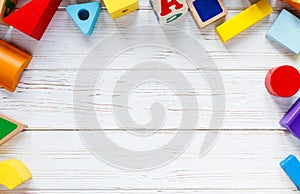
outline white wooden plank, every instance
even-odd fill
[[[74,83],[77,72],[72,70],[44,70],[30,70],[25,72],[15,93],[10,93],[1,88],[0,93],[1,102],[0,100],[1,111],[28,125],[30,129],[72,129],[77,128],[74,119],[73,97]],[[226,109],[225,118],[223,125],[223,129],[282,129],[279,124],[279,121],[297,98],[297,96],[288,99],[272,97],[266,90],[264,84],[264,78],[267,72],[253,71],[222,71],[221,75],[224,82],[225,90]],[[195,112],[198,111],[200,115],[198,128],[202,129],[206,129],[210,120],[212,112],[211,100],[211,92],[201,75],[198,71],[189,71],[181,71],[190,82],[194,89],[194,94],[184,93],[179,95],[192,99],[197,97],[199,108],[192,110],[181,110],[180,99],[174,92],[164,85],[156,82],[152,82],[142,85],[132,93],[131,103],[128,109],[132,111],[132,118],[138,122],[145,123],[149,122],[149,118],[148,111],[151,104],[157,101],[161,101],[167,109],[167,121],[163,129],[178,128],[180,123],[171,120],[180,121],[182,112],[187,111]],[[117,129],[119,127],[113,115],[113,106],[117,106],[117,104],[113,104],[112,99],[115,83],[125,71],[108,70],[103,74],[103,79],[99,83],[101,87],[94,90],[99,91],[101,95],[97,95],[97,91],[92,97],[96,100],[90,99],[85,101],[90,102],[86,107],[95,108],[99,121],[104,129]],[[123,95],[128,85],[124,84],[124,90],[116,91],[113,95]],[[91,88],[88,89],[84,88],[82,92],[95,89]],[[154,70],[146,70],[151,74]],[[127,83],[125,79],[123,83]]]
[[[86,189],[93,190],[127,190],[188,190],[202,191],[211,193],[215,191],[233,193],[244,191],[250,193],[266,193],[271,192],[276,193],[291,192],[296,190],[296,188],[279,166],[279,162],[291,153],[300,156],[300,141],[289,134],[282,132],[258,132],[254,131],[246,132],[233,131],[227,132],[223,131],[220,136],[214,148],[205,157],[199,157],[199,149],[206,132],[198,132],[189,147],[179,158],[168,164],[159,168],[145,171],[134,171],[117,169],[96,159],[84,146],[77,132],[23,132],[0,148],[1,160],[12,157],[22,160],[30,169],[33,175],[33,179],[19,188],[29,190],[50,190],[82,190]],[[134,150],[145,149],[152,149],[157,146],[164,144],[174,133],[170,132],[159,133],[149,141],[147,137],[131,138],[131,136],[120,132],[107,132],[108,136],[123,147]],[[120,160],[126,160],[127,155],[119,154]],[[115,149],[110,151],[117,154]]]
[[[76,69],[80,66],[81,62],[93,46],[100,41],[116,32],[123,31],[126,27],[145,24],[148,25],[158,25],[152,11],[148,11],[144,10],[130,14],[118,20],[113,21],[105,10],[100,16],[94,32],[92,36],[88,38],[83,35],[65,11],[58,11],[46,32],[42,40],[38,42],[15,30],[10,30],[5,37],[6,40],[33,54],[34,58],[28,69]],[[190,15],[189,15],[171,26],[182,29],[196,39],[202,44],[215,61],[219,69],[261,69],[265,70],[271,67],[286,64],[296,65],[300,63],[299,57],[295,57],[287,51],[279,47],[265,38],[265,34],[277,16],[277,12],[258,23],[232,40],[225,44],[221,43],[215,32],[214,27],[223,21],[219,21],[208,27],[200,31]],[[142,58],[146,58],[150,55],[153,57],[158,57],[170,51],[165,49],[160,49],[147,53],[137,50],[128,54],[124,60],[130,60],[133,55]],[[231,17],[238,13],[237,11],[230,11],[227,18]],[[6,33],[2,26],[1,34]],[[136,34],[137,38],[140,35]],[[165,57],[172,57],[172,55]]]

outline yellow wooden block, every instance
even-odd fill
[[[234,17],[224,23],[220,25],[216,28],[216,31],[223,43],[229,40],[240,33],[256,23],[267,16],[273,12],[273,10],[271,6],[268,1],[269,0],[260,0],[258,3],[254,4]]]
[[[21,161],[14,159],[10,159],[0,162],[0,184],[4,185],[5,186],[9,189],[11,190],[15,188],[31,178],[32,176],[30,172],[27,168]]]
[[[104,0],[105,5],[109,13],[113,19],[115,19],[125,15],[138,9],[139,7],[138,0]]]
[[[3,19],[15,10],[18,0],[0,0],[0,24],[7,25],[3,20]]]

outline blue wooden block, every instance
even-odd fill
[[[286,173],[292,181],[297,187],[299,190],[300,186],[300,163],[297,158],[293,155],[290,155],[279,164]]]
[[[266,37],[272,40],[278,44],[284,47],[295,54],[299,54],[300,52],[300,19],[295,16],[287,11],[288,10],[282,10],[282,11],[276,20],[273,25],[269,30],[266,35]]]
[[[96,23],[101,10],[101,7],[99,3],[97,2],[90,2],[92,3],[76,4],[67,6],[66,9],[68,13],[69,14],[80,29],[85,35],[90,36],[92,33],[94,29],[94,27]]]

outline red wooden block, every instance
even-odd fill
[[[14,27],[20,31],[38,40],[40,40],[50,22],[62,0],[32,0],[26,4],[22,7],[11,14],[5,18],[4,19],[5,22],[10,25]]]
[[[299,91],[300,85],[300,76],[299,71],[295,68],[291,66],[287,65],[286,65],[271,69],[268,73],[266,77],[265,82],[266,87],[270,94],[281,97],[290,97],[297,93]]]

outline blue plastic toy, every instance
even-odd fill
[[[295,16],[287,11],[288,10],[282,10],[282,11],[268,32],[267,31],[266,37],[272,40],[278,44],[284,47],[295,54],[296,54],[300,53],[300,19]]]
[[[295,185],[297,186],[297,187],[299,191],[300,185],[300,163],[297,158],[293,155],[290,155],[279,164],[286,173]]]
[[[94,29],[94,27],[96,23],[101,10],[101,7],[99,3],[97,2],[90,2],[92,3],[78,4],[70,5],[66,7],[66,9],[68,13],[72,18],[80,29],[86,36],[90,36],[92,33]]]

